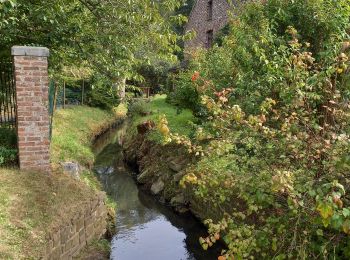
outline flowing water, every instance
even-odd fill
[[[170,208],[160,203],[151,195],[141,189],[135,182],[133,172],[124,165],[121,143],[127,127],[124,123],[122,126],[111,130],[99,138],[95,145],[95,151],[98,155],[95,165],[95,171],[109,196],[117,202],[116,227],[116,234],[112,240],[111,259],[124,260],[189,260],[197,259],[200,260],[206,260],[217,259],[220,252],[220,248],[213,248],[207,251],[203,251],[198,241],[198,237],[206,235],[206,231],[199,221],[190,214],[177,214]]]

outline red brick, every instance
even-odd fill
[[[47,57],[21,56],[15,56],[14,61],[17,102],[18,136],[19,155],[20,167],[22,169],[33,170],[50,171],[49,140],[49,118],[47,105],[48,97],[48,86]]]

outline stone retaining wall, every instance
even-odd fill
[[[76,213],[74,217],[64,225],[63,225],[57,230],[49,235],[45,256],[43,256],[43,259],[61,259],[59,260],[71,259],[75,256],[77,256],[84,247],[93,240],[101,238],[106,233],[107,219],[107,209],[104,201],[106,196],[102,192],[97,198],[89,203],[85,203]]]

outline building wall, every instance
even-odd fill
[[[207,32],[212,30],[214,38],[220,30],[227,24],[228,20],[228,11],[230,6],[226,0],[213,0],[212,20],[208,20],[208,4],[209,0],[197,0],[194,6],[190,15],[188,24],[186,26],[185,31],[187,32],[193,30],[196,32],[196,37],[189,41],[185,42],[185,49],[188,49],[200,47],[207,47]]]

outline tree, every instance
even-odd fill
[[[176,44],[179,37],[172,30],[172,23],[181,23],[185,21],[181,15],[174,14],[174,10],[182,5],[182,0],[164,0],[160,1],[138,0],[125,1],[121,0],[53,0],[42,1],[28,0],[1,0],[0,5],[0,49],[5,50],[5,56],[12,45],[42,45],[51,49],[51,69],[53,74],[61,73],[64,66],[78,66],[83,63],[88,64],[94,71],[103,75],[115,82],[122,82],[126,79],[139,77],[133,69],[134,64],[146,63],[154,56],[166,60],[174,60],[175,56],[171,54],[178,48]]]

